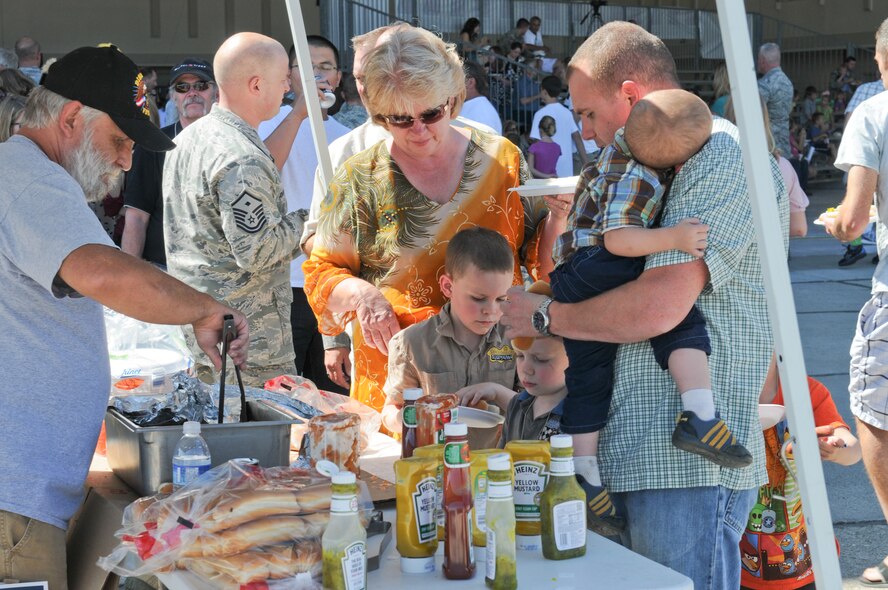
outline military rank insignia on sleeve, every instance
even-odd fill
[[[267,222],[262,200],[255,197],[245,190],[232,204],[232,209],[235,219],[237,227],[247,233],[254,233],[264,228]]]

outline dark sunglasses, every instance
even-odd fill
[[[213,84],[210,82],[202,81],[198,81],[193,83],[180,82],[172,86],[177,93],[184,94],[193,89],[199,92],[206,91]]]
[[[375,115],[375,119],[380,122],[386,122],[390,125],[398,128],[405,129],[412,127],[416,119],[427,126],[436,123],[442,119],[450,106],[452,99],[448,99],[444,104],[429,110],[423,112],[416,118],[408,115]]]

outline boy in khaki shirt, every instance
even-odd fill
[[[514,264],[512,253],[507,241],[500,235],[486,228],[476,227],[458,232],[448,244],[445,260],[445,271],[440,278],[440,290],[450,300],[436,316],[402,330],[390,340],[388,375],[384,390],[387,397],[382,412],[384,426],[395,433],[401,430],[399,411],[403,404],[403,389],[419,387],[427,394],[456,393],[462,399],[476,396],[480,399],[489,399],[504,410],[515,393],[516,372],[515,353],[498,322],[502,314],[500,306],[512,284]]]

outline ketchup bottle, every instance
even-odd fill
[[[405,459],[413,456],[413,452],[416,447],[417,437],[417,416],[415,404],[416,400],[424,394],[421,388],[408,388],[403,391],[402,427],[401,438],[402,445],[401,452],[401,458]]]
[[[443,566],[444,576],[449,579],[468,579],[473,577],[475,572],[475,564],[472,541],[473,505],[469,475],[470,457],[467,435],[467,424],[458,422],[449,422],[444,425],[445,442],[444,453],[444,480],[445,544]]]

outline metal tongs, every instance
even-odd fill
[[[222,363],[220,385],[219,384],[218,421],[219,425],[223,423],[226,373],[226,369],[229,345],[231,340],[237,337],[237,332],[234,321],[233,315],[228,314],[223,317],[222,346]],[[239,367],[234,365],[235,373],[240,391],[240,421],[250,421],[247,413],[246,396],[241,374]]]

